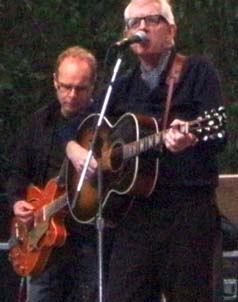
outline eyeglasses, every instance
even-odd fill
[[[156,14],[158,15],[149,15],[142,17],[135,17],[126,19],[126,25],[128,29],[134,29],[138,28],[142,20],[144,20],[147,26],[150,26],[157,25],[162,21],[167,23],[167,20],[162,15]]]
[[[69,94],[73,89],[78,94],[84,92],[86,92],[91,88],[87,85],[74,85],[66,84],[58,82],[57,81],[57,85],[58,91],[59,89],[62,93]]]

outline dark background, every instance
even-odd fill
[[[106,54],[111,44],[121,38],[123,27],[123,10],[127,1],[121,1],[109,0],[105,1],[95,0],[88,1],[58,0],[49,0],[45,2],[37,0],[9,0],[0,2],[0,114],[0,190],[4,184],[8,172],[11,167],[11,161],[9,157],[9,144],[18,133],[20,128],[29,118],[30,114],[54,97],[54,92],[52,82],[52,73],[55,59],[62,50],[72,45],[79,44],[91,50],[99,60],[99,81],[98,88],[102,88],[102,78],[104,78],[103,83],[108,83],[106,75],[110,75],[116,59],[116,54],[111,52],[105,65]],[[173,0],[174,12],[178,28],[176,43],[178,50],[186,54],[199,53],[206,55],[214,62],[220,73],[224,92],[224,99],[228,109],[229,126],[231,134],[231,142],[225,154],[221,156],[221,172],[236,173],[238,169],[238,152],[237,127],[238,110],[237,106],[238,78],[238,62],[237,58],[238,50],[237,36],[238,28],[238,0],[220,0]],[[123,68],[127,68],[127,63],[131,61],[130,55],[126,53]]]
[[[9,171],[12,167],[10,152],[19,136],[19,129],[29,118],[30,114],[54,97],[54,92],[52,82],[52,72],[55,58],[64,48],[78,44],[91,50],[99,60],[99,89],[104,83],[108,83],[106,75],[110,75],[112,67],[115,62],[116,54],[110,53],[105,64],[106,53],[110,45],[121,38],[123,27],[122,17],[124,8],[127,1],[109,0],[102,1],[98,0],[84,1],[62,0],[50,0],[46,1],[32,0],[12,0],[0,1],[0,195],[0,241],[9,239],[9,214],[5,193],[5,184]],[[209,57],[215,64],[220,72],[228,116],[229,141],[227,149],[219,158],[221,173],[238,173],[238,104],[237,100],[238,86],[238,45],[237,41],[238,23],[238,0],[220,0],[173,0],[174,11],[178,27],[176,42],[179,50],[185,54],[200,53]],[[14,301],[19,280],[17,276],[12,272],[7,259],[7,252],[0,252],[0,302],[7,300]],[[124,59],[125,67],[131,59],[129,54],[126,54]]]

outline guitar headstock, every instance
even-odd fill
[[[227,118],[224,107],[218,107],[220,108],[209,110],[211,111],[206,111],[199,117],[196,120],[191,122],[189,126],[189,132],[191,132],[196,135],[199,140],[204,141],[219,139],[223,139],[224,138],[226,134],[226,130]]]

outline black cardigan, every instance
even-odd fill
[[[17,141],[13,156],[13,168],[7,183],[7,191],[10,203],[12,204],[19,199],[25,198],[26,188],[32,183],[35,185],[43,188],[48,180],[47,177],[48,162],[50,153],[52,151],[53,137],[55,128],[60,116],[60,106],[58,101],[54,101],[40,109],[34,113],[26,127],[22,129],[21,136],[17,138]],[[68,123],[67,127],[63,127],[60,134],[62,137],[61,141],[58,146],[60,151],[58,167],[55,167],[55,176],[58,175],[61,165],[65,156],[65,145],[68,140],[75,137],[76,130],[81,121],[89,114],[91,109],[87,109],[84,113],[79,114]]]
[[[219,78],[217,73],[210,61],[203,57],[199,56],[192,56],[187,58],[182,70],[180,81],[176,84],[173,96],[169,119],[171,121],[177,118],[184,120],[194,120],[206,110],[216,108],[222,104],[222,98]],[[160,158],[160,164],[158,185],[172,187],[198,187],[205,186],[213,189],[218,184],[218,170],[216,154],[225,148],[226,138],[207,142],[199,142],[195,147],[191,147],[182,152],[176,153],[172,153],[164,148],[162,154],[159,154]],[[119,79],[114,86],[113,95],[108,108],[107,115],[117,118],[126,112],[130,112],[152,116],[161,119],[163,115],[167,93],[166,77],[168,73],[170,63],[167,68],[161,76],[160,84],[151,92],[142,80],[140,74],[139,65],[128,75]],[[150,171],[145,171],[145,175]]]

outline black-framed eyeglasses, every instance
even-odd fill
[[[146,24],[146,25],[150,26],[157,25],[162,21],[167,23],[167,20],[162,15],[158,14],[154,15],[149,15],[142,17],[137,17],[129,18],[125,20],[127,28],[130,29],[134,29],[138,28],[142,20],[144,20]]]
[[[87,85],[73,85],[62,83],[58,81],[57,80],[57,85],[58,91],[59,89],[62,93],[69,94],[72,90],[76,90],[75,91],[77,94],[88,91],[91,88]]]

